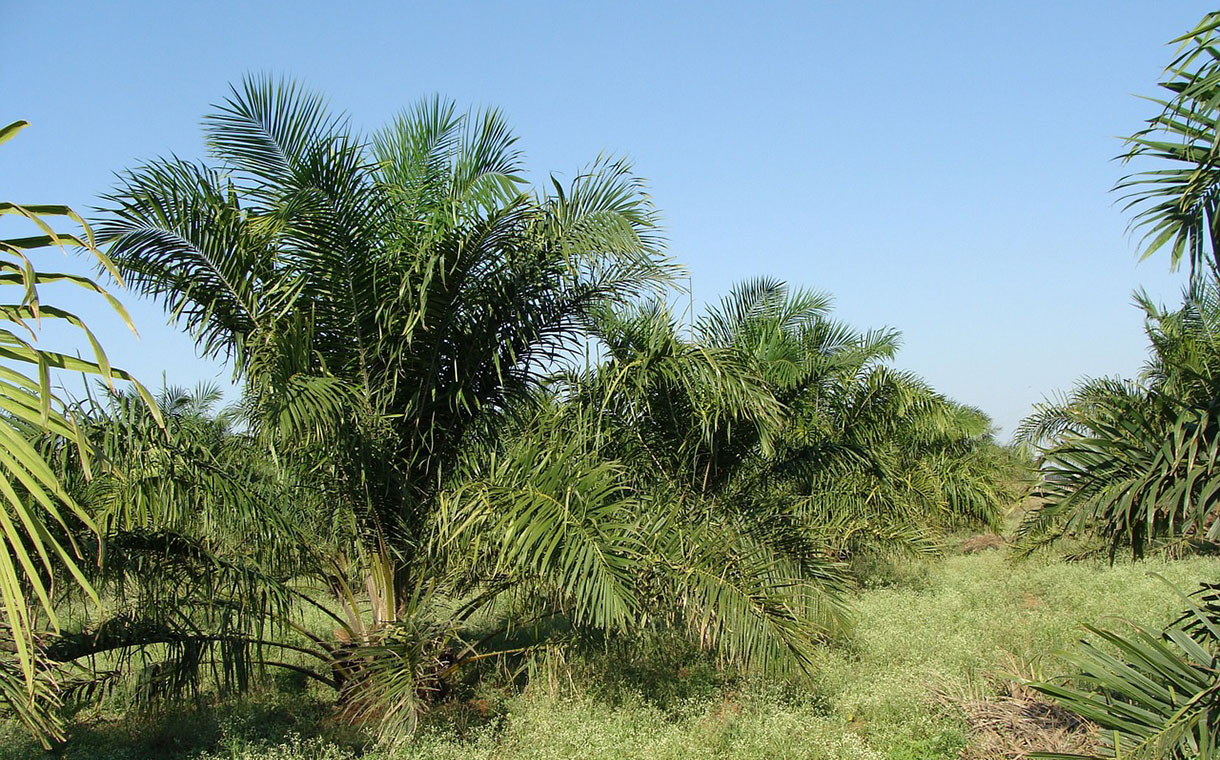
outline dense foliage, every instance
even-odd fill
[[[0,589],[11,646],[0,647],[0,699],[42,742],[63,739],[62,713],[120,695],[132,709],[154,710],[195,695],[246,693],[272,671],[293,674],[329,694],[336,717],[391,744],[412,734],[422,716],[489,680],[518,685],[564,658],[684,646],[718,669],[782,679],[813,676],[829,641],[851,630],[858,568],[879,558],[933,556],[960,530],[998,530],[1015,490],[1016,455],[994,444],[988,419],[893,366],[900,338],[893,330],[858,331],[831,318],[829,297],[762,277],[744,281],[701,313],[675,316],[677,269],[665,256],[654,207],[627,162],[602,156],[573,178],[530,187],[517,139],[497,111],[462,112],[440,98],[424,101],[367,137],[297,84],[247,78],[205,120],[207,160],[160,159],[122,174],[95,227],[78,236],[53,232],[45,217],[79,218],[63,207],[0,205],[37,226],[40,235],[0,240],[5,282],[20,288],[0,330],[3,494]],[[1136,172],[1120,182],[1149,255],[1168,246],[1172,267],[1188,259],[1192,278],[1180,308],[1169,310],[1138,294],[1152,354],[1138,381],[1094,380],[1037,409],[1017,435],[1038,453],[1038,497],[1017,531],[1026,552],[1070,536],[1109,554],[1213,550],[1220,540],[1220,223],[1216,215],[1220,13],[1190,32],[1169,71],[1162,111],[1131,139],[1127,159],[1170,167]],[[1077,673],[1032,687],[1102,730],[1099,740],[1067,726],[1104,756],[1209,757],[1216,753],[1217,587],[1209,585],[1180,621],[1159,632],[1100,628],[1068,660]],[[205,355],[230,362],[243,397],[226,408],[217,389],[120,389],[100,347],[77,316],[39,301],[38,285],[67,281],[118,303],[90,279],[35,271],[26,252],[73,244],[165,308]],[[34,344],[40,318],[64,320],[88,337],[92,362]],[[51,396],[51,368],[98,375],[106,382],[73,406]],[[10,367],[36,365],[36,378]]]
[[[79,441],[106,464],[94,474],[51,437],[42,440],[73,505],[102,542],[76,572],[101,605],[65,588],[57,605],[73,611],[73,626],[41,638],[36,681],[57,701],[83,704],[120,690],[138,705],[156,705],[207,689],[243,691],[269,667],[294,672],[332,690],[342,715],[391,739],[410,733],[421,712],[492,661],[516,668],[535,653],[678,635],[731,665],[781,675],[808,671],[818,643],[850,627],[848,560],[874,552],[935,553],[950,530],[997,525],[1008,497],[1004,454],[991,440],[988,420],[890,365],[899,341],[894,331],[857,332],[830,319],[828,298],[767,279],[747,281],[687,326],[670,312],[675,269],[663,256],[653,208],[625,162],[601,158],[566,184],[529,189],[515,138],[497,112],[460,113],[446,101],[427,100],[366,139],[296,85],[251,78],[204,121],[211,161],[159,160],[126,173],[96,228],[124,277],[195,337],[202,353],[229,359],[244,391],[239,407],[218,410],[215,390],[166,390],[150,408],[136,395],[104,390],[75,409]]]

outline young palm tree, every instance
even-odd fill
[[[998,470],[985,454],[995,448],[989,439],[989,423],[981,413],[952,403],[915,377],[887,366],[898,348],[898,333],[888,330],[857,333],[827,317],[827,299],[804,292],[791,292],[781,283],[755,279],[740,286],[696,325],[705,342],[733,351],[755,369],[787,411],[784,424],[756,441],[753,465],[739,469],[749,477],[731,479],[733,499],[748,501],[751,494],[775,494],[801,505],[801,523],[821,527],[824,536],[847,554],[842,538],[855,535],[861,546],[871,541],[902,545],[890,539],[923,535],[919,541],[907,541],[907,548],[930,547],[938,530],[969,524],[994,525],[1008,496],[997,479]]]
[[[637,492],[649,495],[660,534],[641,534],[640,543],[659,558],[651,564],[674,571],[655,580],[661,586],[675,578],[704,582],[702,587],[677,583],[653,597],[682,600],[678,616],[704,641],[749,654],[748,664],[801,664],[813,642],[846,623],[842,601],[846,581],[840,561],[859,549],[881,545],[932,548],[936,527],[996,520],[1005,495],[996,478],[997,468],[978,457],[987,428],[979,416],[951,404],[915,380],[882,366],[896,348],[896,335],[887,331],[859,335],[828,318],[826,297],[789,289],[783,283],[759,278],[741,285],[696,323],[685,338],[666,307],[656,302],[600,317],[596,329],[606,360],[568,378],[563,396],[571,413],[581,414],[601,450],[630,469]],[[736,586],[732,593],[686,567],[725,567],[719,578]],[[678,546],[696,536],[700,552]],[[734,641],[734,632],[749,631],[750,641]],[[918,474],[922,487],[910,486]]]
[[[99,228],[114,257],[138,289],[158,298],[196,336],[203,352],[230,358],[253,406],[255,427],[280,454],[323,440],[343,510],[355,517],[379,602],[375,617],[390,621],[403,601],[437,496],[471,439],[495,429],[489,421],[528,395],[548,367],[573,350],[592,308],[629,298],[665,279],[667,270],[658,254],[652,210],[625,163],[601,159],[566,187],[555,181],[552,195],[526,192],[515,138],[495,111],[463,115],[438,98],[421,104],[364,144],[318,99],[289,84],[249,79],[205,123],[216,166],[164,160],[131,172],[112,201],[111,215]]]
[[[671,271],[660,255],[652,208],[626,163],[601,158],[571,182],[536,194],[525,189],[517,142],[496,111],[462,115],[440,99],[422,103],[364,143],[316,97],[288,84],[249,79],[205,122],[213,165],[165,159],[128,173],[99,229],[112,255],[137,289],[162,301],[206,353],[230,359],[246,390],[251,434],[313,504],[327,504],[324,534],[314,537],[314,576],[340,610],[341,637],[330,663],[349,704],[363,706],[373,680],[373,646],[389,656],[404,629],[428,630],[430,659],[449,647],[471,599],[486,601],[505,588],[453,577],[471,547],[436,540],[446,534],[444,501],[459,485],[468,460],[494,448],[499,430],[532,401],[541,380],[578,348],[593,313],[663,284]],[[595,515],[616,511],[625,494],[601,463],[554,451],[545,468],[499,474],[496,487],[524,510],[538,497],[587,500]],[[553,582],[575,597],[573,615],[601,624],[623,620],[622,601],[580,574],[596,569],[575,561],[555,564],[553,550],[513,554],[522,572],[564,574]],[[557,512],[533,513],[531,529],[575,541],[584,534],[563,532]],[[508,488],[501,480],[529,476],[529,488]],[[432,624],[438,604],[452,608],[439,628]]]
[[[1062,401],[1043,404],[1023,423],[1018,436],[1041,449],[1041,506],[1028,515],[1019,532],[1029,551],[1068,534],[1100,537],[1107,545],[1112,558],[1123,545],[1140,557],[1150,545],[1215,542],[1220,534],[1215,512],[1220,503],[1220,460],[1217,415],[1220,410],[1220,291],[1214,283],[1199,279],[1185,292],[1183,306],[1174,312],[1161,309],[1144,297],[1136,299],[1145,312],[1146,330],[1154,353],[1138,383],[1106,379],[1087,382]]]

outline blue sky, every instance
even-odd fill
[[[85,211],[111,186],[114,172],[159,154],[201,155],[200,117],[246,72],[284,73],[325,94],[361,128],[372,130],[421,97],[439,92],[467,106],[493,105],[506,112],[537,175],[571,174],[603,151],[630,156],[662,212],[671,254],[690,271],[697,302],[714,300],[738,280],[763,273],[834,295],[837,316],[860,328],[893,325],[905,335],[899,362],[959,401],[980,406],[1008,433],[1034,402],[1087,376],[1135,373],[1146,356],[1140,321],[1129,294],[1141,285],[1161,301],[1176,302],[1183,281],[1162,257],[1139,263],[1110,188],[1125,168],[1111,159],[1154,108],[1134,95],[1150,95],[1173,50],[1165,42],[1190,28],[1210,7],[1200,2],[648,3],[434,3],[233,2],[9,3],[3,10],[6,46],[0,89],[0,123],[25,118],[33,126],[0,149],[0,198],[22,202],[65,202]],[[93,300],[62,290],[64,299],[91,322],[114,360],[152,385],[228,379],[227,369],[196,359],[191,340],[167,325],[160,307],[125,296],[142,337],[137,341]],[[43,268],[82,268],[75,262],[47,261]]]

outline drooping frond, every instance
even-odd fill
[[[53,577],[66,572],[70,584],[97,598],[77,562],[81,550],[72,537],[79,527],[94,531],[94,520],[67,492],[42,455],[28,440],[37,430],[67,440],[84,473],[92,474],[91,451],[73,418],[53,394],[51,384],[52,371],[64,370],[96,376],[113,388],[115,380],[132,380],[125,372],[111,366],[100,344],[83,320],[71,312],[42,302],[39,289],[46,284],[66,284],[101,297],[128,326],[135,330],[126,311],[112,295],[91,280],[80,276],[39,272],[30,258],[49,248],[82,247],[102,269],[115,273],[113,263],[95,247],[92,231],[76,213],[64,206],[0,202],[0,216],[6,221],[23,220],[39,232],[33,236],[0,238],[0,282],[7,286],[8,301],[0,306],[0,357],[6,364],[0,371],[0,471],[0,603],[16,657],[10,665],[20,671],[26,693],[23,707],[9,699],[25,722],[44,735],[57,736],[57,726],[35,701],[39,689],[34,636],[42,614],[53,629],[60,625],[51,597]],[[89,343],[89,360],[48,350],[38,344],[43,321],[64,323]],[[65,218],[83,227],[81,235],[55,231],[49,219]],[[11,139],[27,122],[16,122],[0,129],[0,144]],[[17,684],[0,674],[6,694],[12,696]],[[136,393],[146,401],[151,399],[142,386],[135,382]]]
[[[604,628],[624,628],[639,613],[635,577],[640,571],[641,555],[637,525],[640,509],[620,465],[590,455],[586,441],[561,428],[542,428],[553,435],[535,434],[514,442],[503,455],[493,455],[480,478],[469,480],[449,496],[443,516],[444,544],[477,556],[485,554],[492,574],[529,578],[553,590],[557,608],[566,611],[577,624]]]
[[[1115,188],[1121,193],[1125,209],[1133,211],[1131,228],[1142,233],[1142,254],[1145,258],[1167,247],[1172,268],[1187,260],[1192,276],[1203,273],[1205,267],[1215,273],[1220,265],[1220,205],[1220,134],[1217,130],[1217,107],[1220,103],[1220,72],[1217,39],[1217,14],[1208,14],[1194,30],[1178,39],[1182,51],[1166,70],[1160,86],[1166,93],[1163,99],[1149,99],[1162,110],[1147,121],[1147,126],[1127,139],[1129,149],[1123,159],[1141,162],[1149,159],[1166,168],[1143,170],[1123,178]]]
[[[1086,629],[1100,641],[1083,641],[1060,658],[1075,671],[1064,679],[1032,683],[1032,687],[1055,701],[1058,705],[1099,726],[1102,750],[1095,758],[1163,758],[1173,760],[1220,758],[1220,723],[1215,714],[1214,698],[1219,688],[1216,667],[1220,630],[1220,622],[1215,605],[1216,586],[1205,583],[1197,596],[1183,598],[1188,607],[1179,620],[1159,632],[1133,624],[1128,631],[1088,625]]]

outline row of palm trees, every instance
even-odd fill
[[[519,659],[543,647],[583,647],[606,636],[637,638],[677,631],[727,663],[779,673],[801,673],[818,643],[850,626],[848,559],[869,551],[935,552],[948,530],[997,523],[1007,499],[1004,452],[991,441],[987,419],[890,366],[899,338],[893,331],[857,332],[831,318],[826,297],[765,279],[749,280],[686,325],[671,310],[677,268],[664,256],[653,207],[626,162],[600,158],[569,182],[530,189],[515,137],[495,110],[464,113],[440,99],[426,100],[371,136],[358,135],[318,97],[288,83],[255,78],[242,82],[205,122],[208,161],[159,160],[123,174],[94,229],[131,288],[160,302],[205,354],[229,361],[244,392],[239,406],[219,410],[216,391],[100,391],[56,417],[72,423],[73,435],[35,424],[27,430],[77,517],[30,530],[15,546],[36,545],[39,530],[64,548],[39,571],[11,569],[9,584],[44,590],[39,620],[10,613],[15,638],[30,646],[0,657],[3,697],[13,711],[47,739],[62,735],[58,706],[127,689],[136,700],[161,701],[206,687],[240,691],[267,668],[286,668],[333,689],[341,712],[389,738],[408,734],[421,711],[481,662]],[[52,508],[19,491],[9,508],[40,517]],[[71,629],[42,624],[57,610],[71,610]]]
[[[1179,53],[1166,71],[1160,112],[1130,139],[1127,158],[1155,167],[1136,172],[1119,183],[1137,230],[1142,231],[1145,257],[1166,249],[1173,268],[1187,261],[1191,278],[1179,309],[1165,309],[1139,293],[1135,300],[1144,313],[1151,356],[1138,380],[1101,379],[1084,382],[1063,398],[1042,404],[1018,432],[1039,451],[1041,505],[1029,513],[1018,534],[1027,552],[1069,536],[1083,541],[1084,550],[1101,549],[1113,560],[1120,550],[1141,558],[1148,552],[1215,551],[1220,537],[1220,333],[1220,120],[1220,13],[1211,13],[1178,41]],[[1064,657],[1072,671],[1067,678],[1034,684],[1035,689],[1099,727],[1096,757],[1167,758],[1220,758],[1220,719],[1216,694],[1220,693],[1220,597],[1213,579],[1205,578],[1198,593],[1182,596],[1183,616],[1160,631],[1137,626],[1087,628],[1093,636]]]

